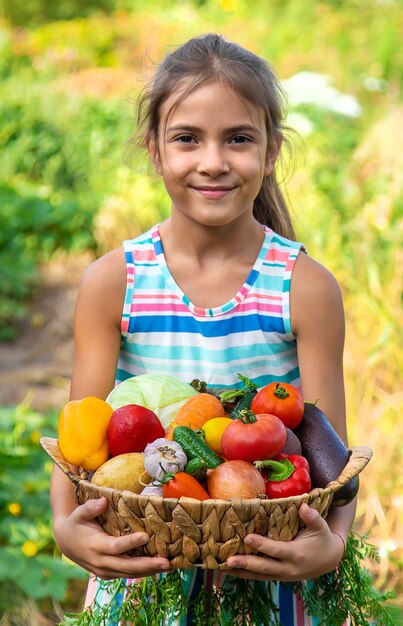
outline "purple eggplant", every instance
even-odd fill
[[[302,454],[307,460],[310,466],[310,472],[313,487],[324,487],[330,482],[338,478],[349,460],[350,452],[325,415],[315,404],[305,403],[303,419],[294,431],[301,444]],[[359,490],[358,476],[352,479],[334,494],[332,504],[336,506],[344,506],[353,500]]]

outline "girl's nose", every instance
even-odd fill
[[[225,156],[223,148],[221,146],[213,145],[209,145],[199,152],[199,160],[197,168],[198,173],[203,174],[208,174],[209,176],[216,177],[221,174],[227,174],[230,170],[230,166]]]

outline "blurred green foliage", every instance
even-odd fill
[[[16,407],[0,407],[0,607],[0,617],[9,608],[15,606],[17,597],[21,603],[28,597],[39,601],[49,597],[59,601],[65,598],[69,582],[73,579],[83,579],[87,576],[82,570],[62,558],[54,544],[48,494],[50,474],[54,464],[39,445],[39,437],[44,436],[56,436],[55,427],[58,418],[53,412],[45,416],[34,411],[26,403]]]
[[[402,369],[400,314],[403,189],[402,93],[403,71],[403,16],[400,0],[256,0],[252,3],[248,0],[101,0],[48,2],[44,0],[3,0],[0,18],[0,341],[13,338],[40,281],[40,266],[57,251],[94,250],[97,255],[169,215],[169,200],[159,180],[150,175],[144,156],[134,145],[132,170],[125,165],[125,147],[134,127],[133,102],[146,75],[171,47],[205,31],[220,32],[268,59],[284,81],[306,72],[299,91],[306,96],[310,80],[325,75],[334,91],[311,86],[311,101],[289,96],[290,122],[301,133],[304,145],[296,150],[296,167],[287,189],[298,237],[306,244],[309,253],[335,273],[344,292],[347,318],[346,387],[352,444],[369,444],[380,457],[394,459],[399,466],[399,395],[396,388]],[[39,417],[26,408],[0,410],[0,468],[11,467],[13,483],[0,473],[3,497],[0,510],[0,582],[5,581],[6,570],[36,567],[34,576],[40,576],[41,558],[54,558],[46,493],[49,476],[44,469],[44,456],[29,438]],[[395,586],[396,573],[389,574],[390,563],[402,562],[389,540],[397,534],[400,505],[394,473],[385,478],[384,464],[371,463],[363,476],[361,515],[385,555],[380,584],[390,579]],[[56,589],[46,577],[38,585],[39,592],[61,597],[71,571],[66,569]],[[337,97],[352,98],[362,109],[354,114],[331,107]],[[23,490],[25,471],[35,476],[37,504],[27,504],[30,496]],[[33,541],[39,553],[33,558],[20,551],[24,541]],[[14,516],[8,504],[20,503],[22,512]],[[6,539],[5,529],[11,520],[16,532]],[[372,508],[367,502],[373,491],[380,495]],[[15,433],[24,421],[27,429],[21,436]],[[33,516],[46,522],[34,529]],[[388,521],[376,531],[379,516]],[[22,579],[23,592],[31,593]],[[16,480],[22,489],[12,491]]]
[[[91,233],[91,215],[79,210],[79,205],[74,200],[54,203],[33,193],[28,193],[0,183],[0,202],[2,209],[0,213],[0,319],[0,341],[15,337],[15,328],[13,323],[24,317],[26,303],[30,298],[39,278],[39,265],[50,258],[57,249],[71,250],[86,249],[94,245]]]
[[[60,2],[49,2],[45,0],[28,0],[24,2],[12,0],[3,0],[2,4],[3,16],[6,19],[14,26],[23,26],[42,23],[46,21],[66,20],[78,17],[86,17],[95,12],[110,12],[116,8],[117,3],[113,0],[88,0],[84,3],[79,0],[63,0]]]
[[[119,107],[89,99],[82,102],[77,99],[68,101],[59,93],[48,94],[45,89],[39,90],[37,84],[27,85],[23,90],[14,78],[0,88],[0,147],[3,157],[0,164],[0,340],[16,337],[16,322],[24,317],[27,302],[32,296],[38,281],[40,265],[58,250],[77,251],[97,248],[93,230],[93,219],[104,196],[113,186],[109,178],[110,172],[121,163],[123,138],[129,131],[128,123]]]
[[[123,10],[136,12],[146,10],[152,6],[159,10],[169,8],[176,4],[191,4],[197,8],[209,4],[208,0],[164,0],[155,0],[151,2],[146,0],[87,0],[83,2],[79,0],[59,0],[59,2],[50,2],[46,0],[6,0],[2,0],[0,7],[2,11],[2,16],[14,26],[30,26],[58,20],[68,20],[80,17],[87,17],[93,14],[109,14],[117,10]]]

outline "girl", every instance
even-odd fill
[[[284,114],[280,86],[266,61],[215,34],[193,39],[166,57],[151,87],[141,98],[139,119],[145,122],[143,141],[172,201],[172,216],[148,232],[100,258],[86,270],[79,290],[75,314],[75,356],[71,388],[71,400],[93,395],[104,399],[116,383],[130,376],[147,373],[170,373],[189,383],[194,377],[215,385],[233,387],[239,384],[237,372],[244,373],[260,386],[276,380],[300,385],[305,400],[316,400],[345,442],[346,430],[342,363],[344,336],[344,316],[340,290],[333,276],[305,253],[303,246],[295,240],[288,212],[276,180],[275,165],[282,143]],[[326,521],[304,504],[299,513],[306,527],[290,544],[250,534],[245,541],[266,556],[233,556],[227,561],[228,575],[269,582],[279,605],[281,624],[305,624],[303,602],[277,581],[295,581],[316,577],[335,568],[344,554],[345,541],[354,518],[355,504],[333,510]],[[137,533],[117,538],[106,535],[94,519],[106,509],[106,499],[92,500],[81,506],[74,505],[71,482],[55,467],[51,488],[55,538],[63,553],[101,579],[145,577],[171,568],[168,559],[126,556],[126,552],[147,542],[147,536]],[[186,591],[207,573],[189,571],[184,576]]]

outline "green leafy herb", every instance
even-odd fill
[[[251,581],[228,576],[221,587],[208,593],[203,587],[193,600],[187,600],[183,594],[180,571],[165,576],[144,578],[138,584],[128,585],[122,580],[109,581],[102,586],[111,595],[108,603],[101,605],[96,597],[93,605],[77,615],[68,614],[59,626],[108,626],[109,619],[126,624],[134,623],[138,626],[159,626],[166,622],[167,615],[172,621],[192,611],[194,626],[251,626],[263,624],[267,626],[281,626],[278,609],[272,597],[270,584],[263,581]],[[348,539],[345,556],[337,569],[312,581],[293,583],[294,591],[300,595],[308,612],[317,617],[322,625],[342,626],[348,617],[352,626],[395,626],[400,623],[401,613],[399,608],[389,603],[394,594],[378,592],[373,586],[372,575],[361,565],[364,558],[379,560],[375,547],[366,541],[366,537],[351,532]]]
[[[124,579],[120,579],[104,582],[98,590],[92,606],[88,607],[80,614],[67,614],[59,626],[108,626],[110,621],[128,623],[135,622],[136,626],[155,626],[162,624],[167,615],[172,619],[176,619],[186,611],[186,603],[182,589],[180,573],[179,569],[171,574],[159,577],[146,577],[136,584],[127,584]],[[105,589],[110,596],[109,602],[103,604],[99,603],[98,594],[105,594]]]
[[[240,389],[232,389],[225,391],[220,394],[220,399],[223,403],[236,401],[238,399],[242,397],[247,393],[252,392],[256,392],[258,388],[256,384],[252,380],[245,376],[237,372],[238,379],[244,383],[244,386]]]
[[[373,580],[369,571],[362,567],[361,561],[366,558],[378,561],[379,557],[374,546],[366,541],[367,535],[361,536],[352,531],[347,540],[346,553],[337,570],[322,576],[314,581],[306,581],[296,584],[295,588],[301,596],[309,612],[319,618],[321,624],[332,624],[332,626],[341,626],[348,617],[352,626],[367,626],[371,624],[378,626],[396,626],[401,621],[400,608],[386,603],[395,596],[389,592],[383,593],[376,590],[373,585]]]
[[[238,626],[247,626],[264,624],[266,626],[281,626],[278,615],[279,611],[272,598],[270,585],[260,581],[251,581],[240,578],[227,578],[224,584],[221,599],[218,616],[220,625],[227,626],[235,624]]]

